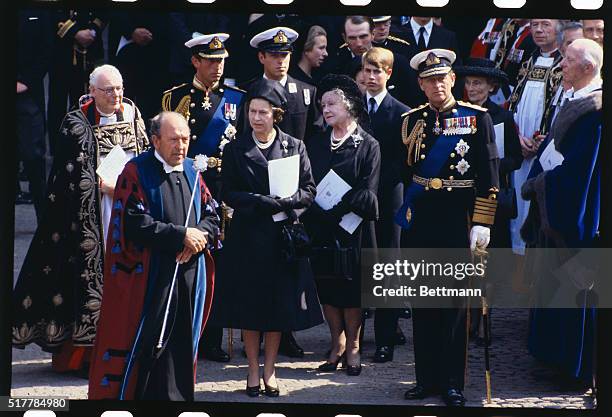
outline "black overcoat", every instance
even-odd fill
[[[221,327],[237,328],[264,331],[285,331],[306,329],[323,322],[314,282],[308,261],[288,262],[281,257],[281,231],[283,222],[273,222],[272,215],[284,210],[278,202],[269,197],[268,162],[256,145],[250,130],[225,146],[222,164],[222,200],[235,210],[218,258],[215,300],[213,304],[211,322]],[[300,155],[299,189],[284,208],[295,215],[312,204],[316,190],[304,143],[275,127],[277,135],[269,151],[268,160]]]
[[[331,169],[352,187],[343,197],[340,205],[343,209],[336,211],[338,217],[352,211],[364,219],[358,228],[351,235],[339,226],[329,227],[329,223],[324,220],[325,211],[315,202],[306,214],[304,219],[315,246],[333,246],[337,240],[341,247],[354,247],[360,252],[362,247],[376,247],[374,223],[379,218],[378,200],[377,195],[381,161],[379,142],[358,126],[355,134],[349,138],[335,151],[331,150],[330,141],[331,127],[325,132],[310,138],[307,142],[307,149],[312,162],[312,169],[315,182],[319,183]],[[355,268],[352,280],[322,280],[317,282],[322,303],[342,307],[360,307],[360,279],[359,268]]]

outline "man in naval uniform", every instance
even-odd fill
[[[115,184],[113,177],[98,175],[97,170],[110,153],[124,153],[125,161],[143,151],[148,144],[144,123],[139,110],[132,101],[123,96],[123,79],[116,67],[104,65],[93,70],[89,78],[89,95],[81,97],[79,108],[67,113],[61,125],[54,163],[51,171],[47,197],[41,219],[19,275],[14,292],[13,325],[13,346],[22,349],[28,344],[36,343],[44,350],[53,353],[52,369],[59,372],[72,371],[86,374],[97,329],[103,290],[104,247],[109,228]]]
[[[524,255],[525,243],[520,235],[520,229],[526,218],[529,208],[529,202],[524,200],[519,192],[529,173],[540,144],[547,134],[554,111],[552,101],[562,81],[562,70],[559,64],[562,58],[558,48],[558,36],[561,28],[559,20],[554,19],[531,19],[530,27],[533,38],[537,48],[529,59],[523,63],[519,72],[517,85],[512,94],[509,101],[509,110],[513,112],[519,135],[524,160],[519,170],[514,171],[513,180],[514,187],[517,192],[517,202],[518,214],[516,218],[511,220],[511,234],[513,251],[518,255]]]
[[[395,54],[400,54],[409,59],[416,53],[409,42],[396,36],[390,35],[391,21],[391,16],[372,16],[371,18],[374,24],[372,45],[376,47],[380,47],[388,49]]]
[[[320,131],[323,126],[323,120],[315,101],[316,87],[296,79],[288,74],[290,61],[293,49],[293,44],[298,37],[298,33],[291,28],[283,27],[275,27],[256,34],[250,41],[250,45],[258,50],[258,58],[263,67],[263,77],[269,79],[277,81],[284,87],[288,99],[286,113],[279,126],[282,131],[301,140],[307,139]],[[261,77],[257,77],[245,84],[244,88],[248,91],[250,86]],[[245,117],[244,129],[248,129],[248,118]]]
[[[196,71],[192,83],[185,83],[164,92],[162,99],[162,110],[167,111],[174,111],[182,114],[189,123],[191,132],[191,143],[189,149],[189,157],[203,153],[208,156],[209,169],[203,172],[204,179],[214,199],[220,202],[221,170],[221,158],[224,145],[235,137],[239,110],[245,95],[244,91],[222,83],[225,60],[229,55],[224,45],[230,35],[220,33],[195,36],[184,44],[192,53],[191,62]],[[221,348],[223,328],[208,326],[204,331],[200,345],[200,355],[207,359],[220,362],[228,362],[231,357]],[[223,203],[218,211],[222,221],[222,232],[228,219],[228,209]]]
[[[498,188],[498,157],[491,118],[483,107],[455,100],[451,92],[456,78],[451,68],[456,53],[443,49],[424,50],[412,58],[411,65],[418,73],[420,87],[430,101],[405,113],[402,125],[402,140],[407,149],[404,200],[394,219],[403,228],[400,246],[408,248],[467,248],[484,250],[489,243],[490,227],[494,221]],[[413,325],[416,379],[416,386],[405,393],[405,399],[421,399],[440,393],[448,406],[463,406],[465,402],[463,393],[466,351],[466,307],[464,301],[457,300],[452,308],[413,308]]]

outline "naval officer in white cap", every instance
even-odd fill
[[[192,82],[182,84],[164,92],[162,99],[162,110],[181,113],[188,121],[191,133],[189,151],[190,158],[200,153],[208,156],[209,169],[201,173],[214,199],[221,203],[220,191],[221,181],[221,158],[224,145],[234,139],[238,123],[238,119],[245,92],[222,82],[225,60],[230,55],[224,45],[230,35],[223,33],[203,34],[195,33],[193,37],[184,44],[192,53],[191,62],[195,70]],[[207,324],[201,339],[199,355],[209,360],[220,362],[228,362],[230,357],[221,347],[223,329]],[[222,218],[228,215],[226,207],[223,203],[218,211]],[[222,235],[225,229],[223,222]]]
[[[394,219],[402,228],[401,248],[469,248],[477,254],[485,250],[489,242],[490,228],[494,221],[497,204],[498,182],[498,157],[492,122],[486,108],[456,100],[451,93],[456,78],[451,66],[455,60],[455,52],[443,49],[432,49],[416,54],[409,63],[417,71],[419,85],[429,101],[403,114],[402,138],[406,151],[404,202]],[[417,299],[413,304],[413,327],[416,379],[416,385],[405,393],[405,399],[422,399],[439,393],[448,406],[463,406],[466,400],[463,395],[466,349],[466,297],[455,297],[450,301],[437,297],[435,305],[429,304],[423,308],[416,308],[425,300]],[[469,262],[470,256],[466,249],[465,257]]]
[[[287,27],[275,27],[259,33],[250,40],[250,45],[258,50],[258,58],[263,67],[263,77],[269,79],[277,81],[284,87],[288,100],[286,114],[279,126],[281,130],[296,138],[303,140],[321,131],[323,126],[323,121],[315,101],[316,91],[315,87],[294,78],[288,74],[291,56],[293,49],[293,44],[299,35],[295,30]],[[250,85],[262,77],[258,77],[244,84],[243,88],[248,91]],[[283,349],[281,344],[281,353]]]

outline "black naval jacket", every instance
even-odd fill
[[[283,119],[278,125],[281,130],[289,135],[301,140],[308,138],[322,131],[323,127],[323,118],[315,101],[316,93],[316,88],[312,85],[299,80],[287,74],[287,80],[284,86],[288,102]],[[248,111],[244,111],[244,121],[239,123],[245,132],[251,130],[248,118]],[[245,84],[244,89],[248,91],[251,85],[260,78],[258,77]]]
[[[203,105],[205,96],[204,92],[191,83],[185,83],[164,92],[162,98],[162,109],[165,111],[173,111],[182,114],[188,121],[191,132],[191,142],[198,140],[199,135],[205,130],[212,119],[224,94],[224,90],[228,88],[238,90],[244,94],[245,92],[235,87],[225,85],[220,83],[208,93],[211,105],[210,109],[206,110]],[[222,156],[219,149],[213,154],[207,156],[219,159],[211,166],[209,163],[209,169],[203,172],[204,179],[214,199],[218,199],[219,194],[221,167],[220,160]],[[231,125],[237,128],[241,110],[241,106],[236,106],[236,114],[228,115]],[[193,148],[191,146],[189,156],[193,157]],[[227,137],[228,140],[234,139]]]
[[[400,54],[410,60],[416,52],[416,46],[411,45],[410,42],[393,35],[389,35],[383,42],[372,42],[373,46],[387,49],[391,51],[395,54]]]
[[[490,198],[499,190],[498,169],[499,159],[494,137],[492,120],[486,109],[466,102],[458,101],[443,110],[438,117],[440,128],[444,129],[444,120],[456,117],[457,109],[465,107],[476,111],[474,133],[458,135],[459,139],[464,141],[469,147],[463,158],[455,148],[449,154],[448,158],[435,178],[443,180],[474,180],[474,188],[456,188],[438,187],[438,183],[433,183],[415,201],[411,227],[406,234],[409,238],[408,246],[414,244],[420,247],[468,247],[468,212],[472,217],[472,223],[488,226],[494,224],[495,204]],[[406,168],[404,172],[405,188],[409,187],[420,162],[424,160],[438,137],[443,136],[434,133],[436,124],[436,112],[426,103],[405,113],[402,126],[402,136],[404,144],[408,146],[412,137],[418,138],[419,121],[424,121],[421,144],[417,141],[412,152],[408,152]],[[463,174],[459,170],[463,159],[470,165]]]

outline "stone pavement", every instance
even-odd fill
[[[316,367],[322,362],[329,343],[328,330],[325,324],[297,333],[296,338],[306,351],[305,358],[297,360],[279,356],[277,375],[282,395],[274,400],[264,397],[252,399],[243,394],[246,383],[247,364],[242,352],[239,331],[233,330],[234,350],[231,362],[224,364],[202,360],[198,362],[196,401],[248,402],[331,403],[408,405],[443,405],[439,398],[435,397],[420,401],[405,401],[402,394],[415,383],[411,320],[400,319],[400,324],[407,339],[407,345],[396,347],[393,363],[377,364],[370,362],[375,349],[372,318],[366,324],[362,358],[363,370],[359,377],[348,377],[345,372],[323,373],[316,371]],[[495,309],[492,314],[493,343],[491,347],[492,393],[492,404],[486,404],[483,349],[470,342],[466,387],[464,392],[468,400],[467,406],[587,409],[596,407],[596,401],[586,389],[561,387],[559,376],[552,370],[535,361],[528,353],[526,345],[528,309]],[[87,381],[73,375],[52,373],[51,368],[51,356],[31,344],[25,350],[13,349],[12,396],[35,395],[68,396],[72,399],[85,399],[87,394]],[[15,273],[16,277],[35,228],[35,221],[32,206],[16,206]],[[227,348],[227,330],[222,347]]]

